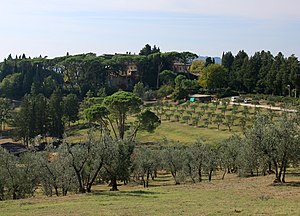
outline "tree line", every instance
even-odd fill
[[[205,180],[211,181],[216,172],[223,171],[222,180],[228,172],[242,176],[249,176],[275,174],[274,182],[285,182],[288,167],[297,167],[300,161],[299,136],[299,117],[294,113],[285,113],[276,121],[271,121],[267,115],[258,115],[256,121],[252,127],[246,131],[245,137],[234,136],[217,144],[205,144],[200,140],[189,146],[166,140],[159,145],[153,147],[141,146],[136,146],[134,141],[130,138],[133,131],[128,131],[123,139],[116,139],[106,130],[102,131],[99,127],[90,131],[87,141],[83,143],[72,144],[64,142],[57,148],[50,145],[45,151],[39,152],[32,150],[22,154],[18,157],[10,154],[1,147],[0,152],[0,200],[25,198],[34,194],[37,188],[41,188],[45,195],[50,196],[54,195],[58,196],[66,195],[70,192],[81,193],[91,192],[93,185],[106,183],[111,185],[112,190],[118,190],[118,182],[128,183],[134,181],[148,187],[151,179],[155,179],[160,171],[165,171],[171,174],[175,184],[183,183],[187,181],[198,182]]]
[[[105,87],[106,94],[111,94],[118,90],[121,86],[117,87],[110,84],[110,78],[118,76],[127,70],[128,65],[133,64],[137,66],[137,71],[132,78],[132,85],[128,86],[126,90],[133,90],[134,84],[140,82],[148,89],[147,93],[151,95],[151,90],[157,90],[162,87],[163,92],[170,91],[171,85],[175,93],[175,98],[181,97],[190,93],[202,91],[206,91],[221,92],[227,89],[245,93],[260,93],[287,96],[285,95],[295,96],[299,95],[300,75],[300,66],[298,58],[293,55],[286,57],[280,52],[275,57],[269,52],[264,51],[256,52],[253,56],[249,56],[245,51],[239,51],[235,56],[230,52],[223,53],[221,65],[215,64],[214,59],[209,56],[205,61],[199,60],[193,61],[197,58],[196,54],[189,52],[168,52],[162,53],[158,47],[154,46],[153,48],[148,44],[140,51],[139,55],[125,54],[106,55],[98,56],[93,53],[74,55],[68,55],[49,59],[46,57],[31,58],[24,55],[13,58],[10,54],[0,65],[0,94],[4,97],[12,99],[20,99],[26,94],[30,93],[32,88],[35,88],[37,92],[49,97],[58,86],[62,91],[64,95],[71,93],[76,94],[78,98],[83,99],[87,92],[91,91],[93,95],[97,95],[98,91]],[[174,62],[178,62],[185,66],[191,65],[189,69],[190,73],[184,74],[176,73],[173,66]],[[175,79],[180,75],[183,76],[191,83],[185,82],[175,87],[174,83],[178,83],[182,78]]]
[[[104,88],[109,95],[120,89],[116,86],[112,86],[109,82],[110,77],[120,76],[121,72],[125,72],[129,64],[133,64],[137,65],[137,74],[134,75],[134,82],[140,81],[150,88],[154,89],[160,87],[159,78],[160,72],[166,69],[172,70],[174,61],[187,62],[198,56],[189,52],[178,53],[174,52],[161,53],[159,48],[147,46],[141,50],[140,55],[124,54],[107,55],[97,56],[93,53],[74,55],[67,55],[62,57],[58,57],[51,59],[42,56],[35,58],[26,57],[26,55],[18,56],[14,58],[10,55],[0,63],[0,94],[4,97],[15,99],[21,99],[25,94],[29,94],[34,87],[37,93],[41,93],[47,97],[51,95],[56,88],[61,88],[64,94],[76,94],[78,98],[83,98],[90,90],[95,96],[100,89]],[[128,90],[132,90],[133,86],[129,86]]]
[[[271,53],[266,51],[256,52],[253,56],[249,56],[245,51],[239,51],[236,56],[233,56],[231,52],[224,53],[222,57],[222,64],[228,71],[225,78],[227,85],[225,86],[235,90],[248,93],[259,93],[277,95],[299,96],[300,78],[300,64],[298,58],[293,55],[286,57],[280,52],[274,57]]]

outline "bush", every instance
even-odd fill
[[[170,85],[164,85],[160,87],[157,91],[157,98],[160,99],[166,97],[171,94],[172,94],[174,90],[172,86]]]
[[[224,98],[234,96],[239,95],[239,92],[233,90],[229,88],[228,88],[226,89],[224,90],[226,91],[220,91],[217,93],[217,97],[220,98]]]

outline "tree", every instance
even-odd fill
[[[144,99],[145,89],[144,84],[141,82],[137,82],[139,83],[135,84],[133,91],[133,93],[143,100]]]
[[[38,177],[37,166],[35,158],[32,153],[25,153],[18,157],[11,154],[2,148],[0,148],[0,166],[1,176],[4,177],[2,180],[3,187],[6,189],[2,193],[3,197],[8,197],[12,199],[19,199],[24,198],[28,196],[33,196],[35,189],[38,184]],[[1,198],[1,192],[0,195]]]
[[[161,122],[159,118],[152,112],[149,110],[147,110],[138,115],[138,124],[136,128],[142,130],[152,133],[153,133],[155,129],[159,126]]]
[[[70,123],[75,121],[78,120],[79,108],[79,101],[76,95],[74,94],[68,94],[67,96],[63,98],[62,106],[63,108],[63,115],[66,121],[68,122],[70,128]]]
[[[33,116],[31,117],[33,122],[34,122],[34,136],[38,136],[38,135],[42,136],[46,136],[46,135],[48,131],[48,117],[47,108],[48,102],[46,98],[41,94],[37,94],[39,95],[33,95],[31,96],[32,104],[32,112]]]
[[[222,65],[212,64],[208,66],[204,69],[204,71],[199,76],[199,83],[203,88],[214,89],[222,88],[226,87],[227,73],[227,71]]]
[[[61,195],[66,196],[69,191],[78,191],[78,186],[77,188],[78,183],[75,177],[76,175],[71,165],[71,161],[69,156],[66,151],[66,145],[64,144],[57,149],[52,145],[47,146],[46,150],[38,153],[37,158],[39,174],[39,181],[42,187],[44,194],[52,197],[53,193],[57,196]]]
[[[61,147],[60,153],[63,158],[68,158],[68,166],[71,167],[75,174],[77,181],[77,187],[80,193],[91,192],[91,189],[94,183],[105,163],[111,163],[106,160],[110,160],[111,153],[109,150],[110,146],[108,145],[113,145],[110,140],[111,140],[110,135],[106,134],[99,139],[96,139],[94,134],[90,133],[87,141],[83,144],[79,144],[73,145],[65,143]]]
[[[203,168],[205,173],[206,172],[208,175],[208,180],[210,181],[212,180],[212,176],[213,172],[217,169],[219,160],[219,154],[217,148],[211,145],[205,145],[204,151],[205,157],[204,164]]]
[[[49,113],[49,132],[52,137],[62,138],[63,133],[64,131],[64,127],[62,119],[63,115],[62,102],[63,101],[60,89],[56,89],[51,96],[49,100],[49,109],[48,107]]]
[[[200,183],[202,180],[203,171],[205,160],[205,145],[202,140],[197,140],[192,146],[186,149],[184,164],[184,168],[187,175],[191,177],[192,180],[195,184],[197,178]]]
[[[184,174],[183,169],[183,165],[182,161],[184,160],[184,151],[178,146],[174,146],[176,147],[167,147],[162,153],[164,161],[164,167],[169,171],[170,171],[173,178],[175,182],[175,184],[180,184],[180,183],[182,180]]]
[[[224,117],[222,114],[218,114],[215,119],[215,121],[214,121],[217,125],[218,131],[220,127],[220,125],[221,123],[222,125]]]
[[[173,71],[169,70],[165,70],[161,72],[160,75],[160,83],[162,83],[164,85],[174,85],[174,81],[176,77],[176,75]]]
[[[16,139],[20,140],[21,139],[26,146],[28,146],[30,141],[35,137],[34,131],[35,125],[33,120],[34,112],[33,114],[32,103],[29,95],[26,95],[23,99],[20,108],[19,112],[17,112],[13,120],[13,126],[15,127],[15,131],[14,135]]]
[[[205,67],[209,66],[210,65],[215,63],[214,60],[214,58],[208,57],[207,57],[205,61]]]
[[[235,90],[243,90],[243,72],[245,72],[246,64],[247,60],[248,62],[248,57],[247,53],[243,50],[242,50],[238,52],[238,53],[235,57],[233,62],[231,75],[229,81],[228,79],[230,87]]]
[[[299,160],[298,155],[298,151],[299,141],[297,135],[299,132],[299,128],[297,122],[294,115],[286,114],[279,118],[278,122],[274,123],[268,117],[264,116],[259,116],[253,126],[246,134],[246,141],[250,150],[256,154],[257,162],[256,169],[261,168],[263,173],[264,173],[268,167],[270,169],[272,164],[275,170],[275,182],[285,182],[285,175],[287,168],[289,164]],[[253,161],[253,157],[248,159],[248,161]]]
[[[11,113],[13,108],[13,104],[12,104],[11,100],[4,98],[0,98],[0,131],[2,132],[5,128],[5,122],[6,124],[9,118],[10,118],[12,113]]]
[[[221,165],[224,170],[224,172],[222,178],[223,180],[225,177],[226,173],[233,173],[238,171],[238,165],[239,167],[238,161],[238,157],[242,140],[241,139],[239,136],[235,135],[234,135],[229,138],[225,140],[220,145],[218,150],[219,152],[221,163]]]
[[[108,142],[107,148],[106,159],[104,160],[103,167],[103,172],[101,176],[102,176],[103,180],[109,180],[112,188],[110,189],[113,191],[117,191],[118,189],[117,181],[121,181],[128,182],[129,180],[130,169],[132,165],[131,156],[133,152],[134,148],[134,143],[130,141],[126,140],[115,140],[109,138],[109,136],[106,140],[107,144]]]
[[[139,55],[143,55],[147,56],[151,54],[158,53],[160,52],[160,49],[156,47],[156,46],[155,44],[153,48],[150,48],[152,47],[148,44],[146,44],[144,48],[141,49]]]
[[[107,108],[115,120],[119,133],[119,137],[120,139],[124,139],[124,137],[125,133],[127,116],[130,114],[135,114],[140,112],[140,107],[142,103],[141,99],[134,94],[129,92],[119,91],[110,96],[106,97],[103,102],[103,103]]]
[[[147,188],[149,187],[149,180],[150,176],[154,176],[155,170],[156,168],[159,164],[160,159],[160,155],[158,151],[150,149],[146,147],[142,147],[136,151],[135,154],[134,166],[135,170],[138,176],[142,178],[142,182],[144,187]]]
[[[234,57],[231,52],[225,52],[227,53],[223,53],[222,58],[222,64],[229,72],[231,71],[234,60]]]
[[[205,61],[201,60],[197,60],[193,61],[190,68],[190,72],[195,74],[199,74],[202,73],[205,67]]]
[[[189,90],[188,88],[193,84],[192,81],[188,80],[187,80],[185,76],[180,74],[175,79],[175,88],[173,93],[172,96],[174,99],[175,100],[180,100],[186,98],[188,94]]]
[[[5,77],[0,84],[0,89],[1,95],[6,97],[8,98],[12,98],[17,99],[20,95],[21,91],[22,92],[20,84],[22,83],[21,80],[22,76],[21,73],[15,73]]]
[[[170,85],[162,85],[157,91],[157,98],[163,98],[168,96],[172,94],[174,90],[174,88]]]
[[[234,126],[234,122],[236,118],[236,117],[232,115],[227,115],[225,119],[225,124],[228,128],[230,132],[232,129],[233,124]]]
[[[50,97],[53,92],[58,86],[58,85],[55,80],[55,79],[52,78],[52,76],[49,76],[45,78],[43,82],[43,92],[46,97]]]
[[[300,64],[298,59],[293,55],[289,57],[287,61],[287,65],[288,69],[290,72],[289,78],[290,82],[292,88],[294,88],[294,94],[295,98],[297,97],[297,93],[300,89]]]

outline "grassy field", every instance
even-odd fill
[[[161,125],[156,129],[154,133],[140,132],[137,137],[137,140],[143,142],[158,142],[165,138],[169,140],[178,141],[182,143],[194,143],[198,138],[202,139],[206,143],[216,143],[230,137],[234,133],[241,133],[239,132],[229,132],[228,130],[222,129],[218,131],[217,129],[205,128],[196,128],[188,125],[175,122],[171,122],[163,121]]]
[[[36,197],[19,200],[0,201],[0,215],[74,215],[170,215],[300,215],[300,175],[287,175],[288,183],[283,185],[273,185],[274,176],[239,178],[234,174],[226,175],[225,180],[221,180],[220,175],[214,176],[212,183],[205,180],[201,183],[194,184],[187,182],[181,185],[176,185],[169,174],[160,172],[158,178],[150,182],[150,188],[146,189],[136,183],[119,186],[120,192],[110,192],[108,185],[93,186],[93,193],[87,194],[71,194],[65,197],[47,197],[41,194],[37,193]],[[212,113],[217,114],[224,112],[219,108],[215,109],[211,103],[205,112],[199,107],[194,110],[188,105],[185,109],[180,105],[179,109],[175,106],[171,106],[166,113],[176,112],[183,116],[196,117],[195,113],[204,112],[198,125],[192,125],[182,119],[176,121],[173,115],[168,121],[167,116],[162,116],[162,124],[152,133],[142,132],[138,134],[137,140],[143,143],[152,142],[159,142],[166,138],[174,141],[178,141],[184,144],[189,144],[200,138],[206,143],[217,143],[229,137],[234,133],[242,134],[239,120],[244,116],[243,107],[238,107],[233,113],[233,107],[228,107],[227,113],[237,117],[231,131],[223,124],[218,131],[216,124],[212,120],[208,127],[204,126],[205,119],[209,119]],[[67,140],[73,142],[85,141],[88,129],[74,126],[69,132]],[[255,110],[251,107],[246,114],[249,120],[248,125],[252,123]],[[212,119],[217,118],[213,115]]]
[[[296,183],[299,178],[288,176],[288,181],[294,181],[284,186],[280,185],[276,186],[272,185],[273,176],[246,178],[239,178],[234,175],[229,175],[223,180],[214,180],[210,183],[206,181],[201,183],[193,184],[188,183],[175,186],[168,176],[161,176],[155,182],[151,182],[152,187],[145,189],[143,187],[135,185],[119,186],[120,192],[109,192],[109,187],[105,186],[98,187],[96,192],[89,194],[82,194],[72,195],[65,197],[51,197],[39,196],[22,200],[0,202],[1,215],[19,215],[17,216],[27,215],[110,215],[213,215],[299,215],[300,209],[300,182]]]
[[[206,143],[217,143],[230,137],[231,135],[236,134],[243,135],[243,129],[241,125],[242,118],[246,122],[244,128],[251,127],[255,118],[257,112],[273,115],[275,118],[280,115],[281,111],[272,111],[265,109],[256,109],[253,107],[233,106],[229,105],[224,109],[224,105],[216,105],[212,103],[207,104],[199,103],[191,103],[187,102],[179,105],[177,105],[169,101],[162,102],[147,104],[146,107],[156,113],[161,118],[162,122],[160,126],[152,133],[138,131],[137,140],[142,143],[151,143],[160,142],[165,139],[176,141],[187,144],[193,143],[200,138]],[[83,142],[86,138],[88,129],[82,129],[78,124],[67,131],[68,137],[65,139],[70,142]],[[233,116],[232,124],[230,130],[226,124],[227,118]],[[222,121],[219,127],[219,131],[216,121],[219,115],[221,115]],[[135,117],[129,116],[127,122],[131,122],[135,121]]]

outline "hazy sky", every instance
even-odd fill
[[[0,0],[0,61],[10,54],[15,55],[24,53],[33,57],[41,55],[51,57],[65,55],[67,51],[71,54],[94,52],[100,55],[104,53],[127,52],[137,53],[145,44],[158,45],[162,51],[191,51],[200,55],[221,56],[223,51],[231,51],[235,54],[242,49],[252,55],[255,51],[270,50],[274,55],[281,51],[287,56],[294,54],[300,57],[300,0],[294,0],[163,0],[33,0]]]

